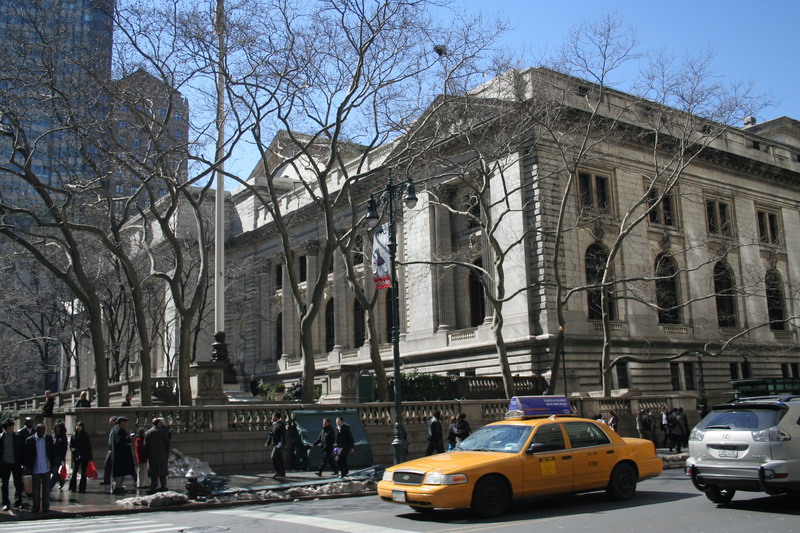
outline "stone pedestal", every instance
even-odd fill
[[[190,367],[190,382],[192,390],[193,405],[219,405],[226,404],[228,401],[228,397],[224,394],[223,379],[225,369],[224,364],[209,361],[197,362]]]
[[[338,365],[330,367],[327,371],[328,377],[329,391],[324,397],[320,399],[320,403],[336,404],[357,402],[358,388],[358,378],[359,368],[355,365]]]

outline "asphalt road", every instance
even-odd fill
[[[800,505],[794,496],[770,497],[756,493],[738,493],[729,506],[717,506],[698,493],[680,470],[668,470],[658,478],[641,482],[636,496],[630,502],[613,502],[602,492],[552,498],[517,506],[504,516],[494,520],[478,520],[463,511],[439,511],[423,516],[404,506],[385,503],[375,496],[245,506],[189,512],[163,512],[110,517],[38,521],[3,525],[3,532],[116,533],[212,533],[226,531],[247,533],[262,532],[317,533],[335,531],[358,533],[447,532],[578,532],[582,531],[599,532],[673,533],[682,532],[769,533],[800,533]]]

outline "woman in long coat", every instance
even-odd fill
[[[70,481],[69,490],[75,493],[77,482],[78,473],[80,469],[81,477],[78,492],[85,492],[87,483],[86,470],[89,462],[93,459],[91,442],[88,433],[86,433],[83,422],[77,422],[74,433],[70,438],[69,445],[72,456],[72,477]]]
[[[136,479],[136,468],[134,462],[131,436],[127,429],[127,417],[118,417],[111,434],[112,474],[114,482],[113,494],[125,494],[126,492],[123,483],[124,477],[129,475]]]

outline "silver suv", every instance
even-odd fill
[[[777,397],[742,398],[716,407],[692,430],[689,439],[689,457],[686,463],[686,474],[690,476],[695,487],[704,493],[714,503],[729,503],[737,490],[763,492],[771,495],[800,490],[800,396]]]

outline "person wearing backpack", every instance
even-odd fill
[[[652,418],[647,410],[642,408],[636,418],[636,426],[639,437],[640,438],[648,440],[652,440],[653,429],[652,422]]]

